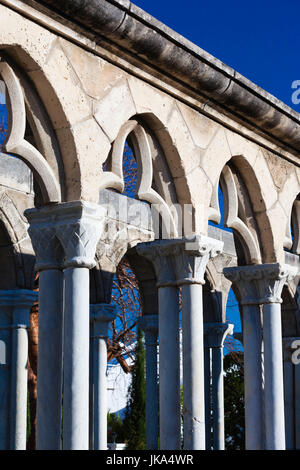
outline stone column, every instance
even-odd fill
[[[157,356],[158,326],[158,315],[145,315],[139,320],[139,325],[145,333],[146,363],[146,446],[147,450],[158,450],[158,439],[159,435],[158,428],[158,397]]]
[[[213,450],[225,450],[225,437],[224,414],[224,384],[223,361],[223,347],[226,336],[233,333],[233,325],[225,323],[204,323],[204,330],[205,346],[211,348],[212,358],[212,377],[211,381],[212,397],[213,434]]]
[[[212,419],[211,386],[211,349],[207,346],[204,335],[204,368],[205,382],[204,387],[205,385],[205,430],[206,428],[205,436],[205,440],[206,450],[212,450]],[[204,325],[205,327],[205,322]]]
[[[25,212],[30,224],[29,232],[38,258],[37,269],[41,269],[40,282],[40,304],[41,334],[39,346],[38,425],[38,449],[56,449],[60,447],[61,434],[60,425],[61,416],[62,312],[61,304],[62,294],[62,277],[59,268],[64,267],[64,339],[63,343],[64,363],[63,418],[63,449],[82,450],[88,449],[89,358],[89,269],[95,265],[94,259],[96,246],[103,228],[105,210],[98,205],[77,201],[75,202],[56,204],[39,209],[32,209]],[[63,266],[56,264],[61,257],[61,248],[64,253],[64,261]]]
[[[90,377],[90,387],[92,387],[93,428],[93,450],[107,450],[107,383],[106,379],[107,363],[107,348],[108,324],[116,318],[116,306],[105,304],[95,304],[90,306],[91,320],[91,334],[92,356],[93,360],[92,367],[92,377]]]
[[[9,290],[0,292],[0,306],[11,307],[12,311],[12,324],[7,326],[12,332],[11,359],[11,376],[9,421],[10,435],[9,439],[10,443],[9,448],[12,450],[26,450],[27,411],[27,390],[28,368],[28,334],[30,310],[37,298],[37,293],[29,290]]]
[[[245,423],[246,445],[246,450],[260,450],[264,448],[263,433],[263,410],[262,369],[262,359],[261,355],[262,347],[262,332],[259,303],[260,301],[258,287],[256,282],[257,278],[257,266],[243,266],[241,267],[224,268],[224,275],[235,284],[235,286],[239,292],[240,305],[242,306],[243,324],[244,369],[245,401]]]
[[[49,223],[48,209],[32,209],[26,211],[25,214],[30,224],[29,233],[36,256],[35,270],[39,272],[39,331],[37,385],[37,439],[36,446],[37,450],[59,450],[61,446],[62,387],[62,349],[63,327],[63,278],[62,267],[63,255],[61,246],[56,236],[55,227]]]
[[[144,243],[137,246],[137,252],[151,261],[155,270],[158,283],[159,325],[159,410],[160,432],[160,449],[165,450],[181,450],[181,444],[180,392],[180,360],[179,337],[179,296],[178,289],[175,284],[175,276],[172,262],[169,256],[168,240],[149,243]]]
[[[281,293],[285,282],[296,274],[298,269],[287,265],[271,264],[248,266],[233,268],[225,268],[224,273],[229,279],[237,283],[243,308],[243,315],[245,362],[245,387],[249,393],[248,382],[251,394],[247,400],[247,407],[246,411],[248,422],[252,421],[253,427],[248,427],[248,435],[250,439],[250,445],[259,445],[259,441],[257,434],[260,428],[263,435],[262,425],[260,417],[263,409],[264,415],[265,436],[260,441],[261,443],[265,442],[265,449],[270,450],[281,450],[285,448],[284,400],[283,383],[282,340],[281,323]],[[261,368],[261,350],[258,315],[257,305],[263,305],[264,372],[264,401],[257,399],[262,389]],[[250,369],[246,371],[246,356],[249,357],[252,351],[256,358],[247,364]],[[247,343],[252,336],[253,343]],[[258,418],[260,423],[258,427]],[[255,366],[256,362],[259,366]]]
[[[284,396],[283,381],[282,335],[281,322],[281,294],[284,284],[290,279],[297,274],[297,268],[293,268],[287,265],[270,264],[261,266],[261,278],[258,283],[260,294],[260,303],[263,304],[263,327],[264,349],[264,390],[265,430],[265,445],[267,450],[285,450]]]
[[[179,375],[178,320],[178,286],[182,289],[183,362],[184,438],[184,449],[189,450],[205,450],[205,418],[204,395],[204,364],[202,288],[206,266],[209,259],[222,251],[223,243],[201,235],[182,239],[164,240],[140,245],[136,250],[153,262],[157,274],[159,291],[159,333],[160,355],[160,442],[171,447],[160,447],[164,449],[176,450],[180,448],[180,435],[178,431],[173,435],[175,440],[171,441],[169,436],[178,428],[179,417],[178,392],[172,396],[174,408],[170,407],[170,390],[178,390]],[[170,366],[173,370],[173,379],[170,383]],[[165,424],[172,419],[172,428]],[[170,357],[176,358],[176,363],[170,362]],[[170,316],[172,311],[176,312],[175,318]],[[174,341],[171,349],[171,341]]]
[[[57,236],[61,243],[65,253],[64,270],[65,291],[64,296],[64,364],[63,379],[64,383],[63,396],[63,450],[87,450],[89,446],[89,340],[90,336],[89,270],[96,265],[94,259],[97,244],[104,227],[104,209],[97,205],[79,201],[70,203],[60,204],[57,210],[57,220],[55,226]]]
[[[182,320],[183,342],[183,408],[184,430],[184,450],[205,450],[205,408],[204,397],[205,393],[204,380],[204,354],[203,331],[203,310],[202,289],[206,267],[209,259],[221,253],[223,246],[222,242],[201,235],[174,242],[173,260],[175,268],[177,285],[181,287],[182,297]]]

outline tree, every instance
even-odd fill
[[[135,351],[135,357],[132,369],[132,381],[128,392],[128,396],[125,419],[125,427],[127,439],[127,450],[145,450],[145,436],[146,432],[145,428],[145,350],[144,346],[143,335],[140,329],[138,329]]]
[[[245,436],[244,413],[244,378],[243,357],[243,353],[233,352],[235,353],[230,353],[224,357],[224,397],[225,419],[225,432],[226,450],[243,450],[245,447]]]

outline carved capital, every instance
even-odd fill
[[[29,327],[29,322],[30,310],[33,305],[38,299],[38,292],[24,289],[18,289],[14,290],[0,290],[0,307],[13,307],[13,320],[15,328],[25,328]]]
[[[48,226],[41,224],[34,224],[29,227],[28,232],[31,239],[33,249],[35,253],[36,257],[35,270],[38,271],[53,269],[61,269],[63,262],[63,255],[61,246],[56,236],[56,232],[54,227]]]
[[[90,307],[90,317],[92,334],[90,338],[107,337],[108,333],[108,324],[116,319],[117,311],[116,306],[108,304],[91,304]]]
[[[177,282],[178,286],[186,284],[199,284],[203,285],[205,282],[204,278],[205,272],[209,259],[221,254],[223,247],[223,242],[201,235],[185,238],[179,241],[174,244],[174,250],[172,254]]]
[[[156,314],[152,315],[145,315],[139,319],[138,323],[140,328],[145,332],[149,332],[155,335],[159,334],[158,333],[158,316],[159,315]]]
[[[277,303],[282,303],[281,295],[284,284],[293,278],[297,273],[297,268],[288,265],[272,264],[261,264],[263,265],[244,266],[224,269],[224,274],[231,282],[235,283],[240,294],[240,303],[243,305]]]
[[[233,333],[234,325],[226,323],[221,323],[215,322],[217,323],[204,323],[204,341],[205,347],[212,348],[219,348],[223,347],[225,339],[228,334],[232,335]]]
[[[185,284],[204,284],[204,275],[207,264],[210,258],[216,256],[222,252],[223,246],[223,242],[200,235],[190,237],[168,240],[161,240],[145,244],[138,245],[137,250],[140,255],[145,257],[153,263],[156,273],[159,287],[170,285],[177,286]]]
[[[173,248],[169,240],[159,240],[152,242],[139,244],[136,248],[139,255],[149,260],[152,264],[154,268],[156,274],[157,282],[157,287],[168,286],[173,286],[176,284],[175,273],[171,256]]]
[[[63,260],[63,253],[61,245],[56,236],[56,232],[54,223],[54,219],[50,216],[48,208],[36,209],[30,209],[25,211],[25,215],[27,218],[30,225],[28,229],[28,233],[30,237],[33,249],[35,253],[36,257],[35,270],[39,271],[51,269],[58,269],[62,268]]]
[[[100,206],[80,201],[59,205],[57,213],[56,228],[56,234],[61,243],[65,253],[65,258],[64,267],[85,267],[90,269],[96,265],[95,260],[95,254],[97,245],[104,228],[106,210]]]
[[[64,253],[64,258],[63,267],[83,267],[92,268],[95,264],[95,255],[96,247],[103,229],[106,211],[104,208],[96,204],[87,203],[82,201],[75,201],[75,202],[56,204],[38,209],[31,209],[24,212],[30,224],[29,231],[37,258],[37,269],[53,269],[61,266],[63,257],[62,250]]]

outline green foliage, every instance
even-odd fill
[[[137,335],[137,339],[135,351],[135,359],[133,364],[132,381],[129,388],[124,426],[126,432],[127,450],[145,450],[145,367],[145,351],[142,331],[138,330]]]
[[[244,413],[244,381],[243,358],[243,354],[239,352],[240,353],[230,353],[224,357],[224,370],[225,374],[224,379],[224,397],[225,419],[225,428],[226,450],[243,450],[245,447],[245,436]]]
[[[107,417],[108,433],[108,442],[113,442],[113,434],[115,435],[115,439],[117,443],[121,443],[125,442],[126,436],[126,432],[124,424],[124,422],[120,416],[116,414],[112,413],[108,413]]]

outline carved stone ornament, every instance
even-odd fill
[[[168,240],[160,240],[145,244],[141,244],[137,246],[137,250],[140,255],[145,257],[153,263],[156,272],[158,283],[158,287],[169,286],[178,286],[186,284],[205,284],[204,275],[207,264],[210,258],[216,256],[222,252],[223,246],[223,242],[201,235],[196,235],[190,237]]]
[[[235,283],[240,294],[240,301],[241,305],[252,305],[272,303],[282,303],[281,294],[284,284],[293,278],[297,273],[297,268],[285,264],[281,265],[276,263],[277,264],[267,264],[226,268],[223,270],[224,274],[231,282]]]
[[[61,247],[64,253],[63,267],[85,267],[90,269],[95,266],[95,255],[96,247],[103,229],[104,224],[105,210],[96,204],[92,204],[81,201],[65,203],[45,207],[41,209],[32,209],[25,211],[25,215],[30,223],[29,234],[32,240],[33,247],[37,256],[37,264],[36,269],[50,269],[59,266],[59,247]]]

